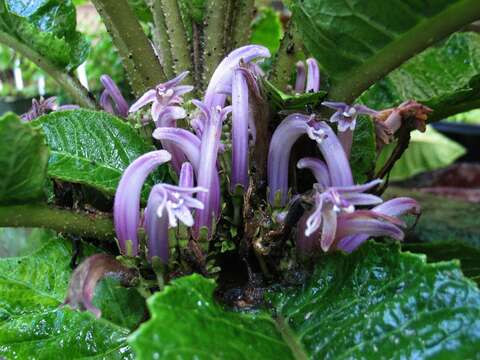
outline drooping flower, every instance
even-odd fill
[[[166,150],[160,150],[147,153],[141,156],[132,162],[123,173],[115,195],[113,212],[115,229],[121,253],[130,256],[137,256],[138,252],[138,241],[137,232],[140,221],[140,204],[141,190],[144,183],[149,174],[159,166],[171,160],[171,156]]]
[[[322,187],[326,188],[331,186],[331,182],[329,173],[328,168],[324,161],[311,157],[303,158],[298,161],[297,166],[298,169],[309,169],[315,177],[316,182],[322,186]]]
[[[203,103],[207,109],[213,109],[219,106],[223,108],[226,102],[228,94],[231,94],[232,84],[234,71],[239,67],[241,63],[245,65],[250,63],[255,59],[271,57],[268,48],[258,45],[247,45],[234,50],[220,62],[212,76],[204,96]],[[205,116],[201,114],[193,119],[191,124],[198,136],[202,136],[201,135],[205,126]],[[252,62],[253,70],[256,70]]]
[[[183,101],[182,95],[193,90],[193,86],[187,85],[179,85],[183,79],[187,76],[189,72],[185,71],[175,78],[158,85],[153,89],[149,90],[143,95],[130,107],[129,112],[132,113],[149,104],[152,104],[151,111],[152,120],[160,126],[165,126],[163,123],[165,116],[165,121],[182,118],[186,116],[184,109],[179,106]]]
[[[206,105],[199,101],[192,101],[202,112],[205,119],[205,126],[201,137],[200,156],[200,164],[198,170],[197,182],[198,186],[207,189],[209,192],[200,193],[197,198],[205,205],[204,209],[195,213],[195,220],[194,233],[198,238],[201,227],[207,227],[209,236],[211,233],[213,222],[219,214],[220,208],[220,188],[218,180],[218,176],[217,161],[223,122],[226,117],[231,111],[231,106],[223,108],[219,106],[209,109]]]
[[[331,183],[341,186],[348,186],[353,184],[353,180],[349,164],[341,145],[332,129],[324,122],[316,122],[313,116],[308,116],[301,114],[291,114],[284,119],[276,129],[272,137],[269,149],[268,160],[268,168],[269,202],[273,205],[278,205],[282,206],[286,204],[288,189],[288,168],[291,149],[296,141],[303,135],[307,135],[312,140],[316,141],[318,147],[324,158],[329,170]],[[279,204],[275,204],[278,197]]]
[[[336,110],[329,120],[332,123],[338,123],[338,131],[343,132],[349,129],[349,130],[353,131],[356,126],[356,122],[358,115],[362,114],[374,116],[378,112],[360,104],[356,104],[351,106],[347,104],[339,102],[332,102],[326,101],[321,104],[332,109]]]
[[[314,196],[315,200],[315,209],[306,220],[305,236],[309,237],[321,228],[321,234],[320,243],[321,247],[324,251],[328,251],[332,245],[337,232],[337,216],[342,213],[353,213],[357,205],[375,205],[381,203],[382,199],[374,195],[363,193],[366,191],[378,185],[382,180],[375,180],[366,184],[340,187],[334,187],[322,188],[317,185],[315,186],[316,192]]]
[[[78,109],[80,107],[76,105],[66,105],[58,106],[56,102],[57,97],[50,97],[46,99],[41,97],[38,99],[32,99],[32,106],[30,110],[20,116],[21,120],[28,122],[33,120],[41,116],[49,113],[54,111],[58,111]]]
[[[199,187],[192,187],[193,183],[193,171],[190,163],[186,162],[182,166],[178,186],[166,184],[158,184],[153,187],[150,193],[145,214],[145,228],[148,238],[148,258],[158,257],[162,263],[167,264],[169,256],[169,236],[168,229],[173,228],[178,226],[178,221],[189,227],[193,226],[194,222],[192,213],[192,209],[202,210],[204,206],[202,202],[194,198],[192,195],[199,192],[206,192],[207,189]]]
[[[107,75],[103,75],[99,78],[104,87],[104,89],[100,97],[99,103],[102,108],[106,111],[113,114],[126,118],[128,115],[129,106],[127,102],[121,93],[121,92],[111,77]]]
[[[338,136],[341,143],[348,158],[350,157],[351,148],[353,139],[353,132],[355,128],[358,115],[363,114],[373,116],[378,112],[360,104],[356,104],[351,106],[347,104],[339,102],[327,102],[322,102],[323,105],[337,111],[330,117],[329,121],[332,123],[338,123]]]

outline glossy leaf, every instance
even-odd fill
[[[42,229],[11,228],[0,228],[0,258],[23,256],[29,255],[41,247],[52,238],[52,232],[48,230]]]
[[[358,359],[406,357],[433,358],[467,358],[476,356],[480,340],[480,292],[474,283],[464,278],[455,261],[427,265],[424,256],[399,252],[398,245],[384,245],[369,242],[351,255],[337,254],[326,255],[319,259],[313,275],[301,287],[279,288],[272,290],[268,297],[273,316],[264,311],[248,314],[228,311],[216,302],[213,295],[215,283],[196,275],[173,281],[163,292],[155,294],[148,302],[152,318],[140,327],[129,339],[138,359],[165,358],[173,357],[206,359],[215,358],[258,359],[272,358],[291,359],[353,358]]]
[[[409,146],[400,159],[395,164],[390,174],[390,180],[403,180],[420,173],[441,168],[449,165],[461,156],[465,154],[465,148],[459,144],[448,138],[435,130],[431,126],[427,126],[427,131],[424,133],[417,131],[412,132],[411,139]],[[381,151],[377,164],[377,168],[380,168],[386,161],[393,150],[395,144],[391,144]]]
[[[58,66],[71,71],[85,60],[89,50],[89,44],[83,36],[76,31],[76,14],[75,7],[70,0],[32,0],[28,1],[16,0],[0,0],[0,30],[9,34]]]
[[[132,354],[125,340],[130,330],[103,319],[96,320],[90,313],[73,311],[67,307],[62,307],[71,273],[70,262],[72,251],[70,243],[60,238],[52,238],[44,247],[29,256],[0,259],[0,356],[10,359],[41,359],[64,358],[73,359],[90,357],[114,359],[132,359]],[[86,248],[86,253],[91,253],[91,249]],[[115,301],[111,297],[109,301]]]
[[[292,8],[296,24],[300,31],[307,49],[319,62],[324,74],[328,75],[332,86],[331,95],[334,100],[351,102],[376,81],[386,75],[407,60],[430,45],[478,18],[480,14],[480,3],[475,0],[440,0],[427,2],[419,0],[396,1],[342,0],[293,0]]]
[[[398,105],[405,100],[414,99],[434,109],[431,119],[439,119],[452,114],[479,106],[480,80],[480,34],[472,33],[456,33],[438,47],[433,47],[426,50],[406,63],[370,88],[361,98],[362,102],[376,109],[382,109]]]
[[[48,158],[48,148],[45,144],[45,139],[41,130],[32,128],[27,124],[21,122],[18,116],[12,113],[8,113],[0,118],[0,138],[2,139],[0,145],[0,167],[2,176],[0,178],[0,203],[26,202],[40,199],[43,195],[43,189],[46,177],[46,170]]]
[[[265,7],[260,9],[259,13],[252,23],[250,43],[262,45],[268,48],[272,56],[277,52],[280,45],[280,41],[282,37],[282,26],[278,12],[270,8]]]
[[[131,125],[122,120],[104,112],[85,110],[55,112],[42,117],[31,123],[35,126],[41,126],[45,133],[48,144],[51,150],[48,166],[48,175],[59,180],[87,185],[97,189],[108,195],[113,195],[122,174],[125,169],[131,162],[144,153],[152,150],[152,147],[145,142]],[[158,181],[162,177],[157,177]]]

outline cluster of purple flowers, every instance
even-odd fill
[[[231,141],[232,149],[230,182],[232,191],[239,186],[247,189],[249,182],[249,153],[251,144],[255,142],[255,125],[249,97],[263,74],[254,60],[270,57],[269,51],[262,46],[250,45],[234,50],[220,63],[209,82],[203,101],[191,100],[198,110],[191,118],[191,130],[176,127],[176,120],[186,118],[187,114],[183,107],[183,95],[191,91],[193,87],[180,84],[187,72],[148,91],[127,110],[123,98],[114,84],[106,77],[102,80],[105,86],[102,104],[106,110],[124,116],[151,104],[151,117],[156,127],[152,136],[161,142],[164,149],[148,153],[135,160],[124,172],[116,193],[114,208],[115,228],[122,253],[134,256],[139,253],[138,228],[143,225],[147,235],[148,258],[157,257],[164,263],[168,263],[169,249],[169,229],[177,226],[179,222],[191,228],[191,234],[196,240],[205,235],[210,239],[221,214],[221,195],[218,154],[225,150],[221,140]],[[291,114],[282,121],[273,134],[268,153],[268,201],[273,208],[284,208],[289,202],[289,170],[290,152],[295,142],[303,135],[316,142],[323,159],[305,158],[297,162],[298,169],[310,169],[317,181],[312,188],[314,207],[299,220],[297,228],[297,245],[300,252],[306,253],[316,249],[352,251],[371,236],[387,236],[402,240],[404,223],[396,217],[407,212],[419,213],[419,204],[412,199],[400,198],[384,202],[380,197],[365,193],[382,182],[378,179],[362,185],[355,185],[349,163],[352,134],[359,114],[374,116],[378,113],[361,105],[348,106],[342,103],[324,102],[323,105],[336,110],[329,122],[337,123],[338,137],[327,123],[303,114]],[[146,178],[155,168],[170,161],[179,178],[178,186],[167,184],[157,184],[152,188],[142,220],[140,208],[141,190]],[[298,63],[295,92],[317,92],[320,87],[320,74],[317,62],[313,59],[307,59],[308,74],[304,63]],[[231,112],[231,139],[222,139],[223,124]]]

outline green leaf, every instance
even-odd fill
[[[0,0],[0,31],[7,33],[43,56],[59,67],[65,68],[70,71],[74,69],[85,60],[89,50],[89,44],[83,36],[76,31],[76,14],[75,7],[70,0],[32,0],[28,1],[16,0]]]
[[[403,180],[420,173],[427,171],[433,170],[447,166],[466,153],[466,151],[464,147],[448,138],[435,130],[431,126],[427,126],[425,134],[418,131],[412,132],[409,146],[400,159],[395,164],[390,174],[390,180]],[[387,160],[394,148],[395,144],[390,144],[384,148],[380,154],[377,164],[377,169],[380,169]]]
[[[280,20],[279,13],[268,7],[264,7],[259,10],[259,13],[252,24],[252,30],[250,41],[251,44],[257,44],[262,45],[268,48],[272,56],[277,52],[280,45],[280,41],[283,35],[282,26]]]
[[[97,189],[108,195],[114,195],[118,183],[123,172],[130,163],[141,155],[154,149],[145,142],[131,125],[120,119],[105,112],[82,110],[55,112],[43,116],[31,124],[42,127],[45,133],[48,144],[51,150],[48,166],[48,175],[59,180],[87,185]],[[158,175],[155,180],[162,180],[162,176]]]
[[[424,256],[399,252],[398,245],[385,245],[369,242],[351,255],[336,253],[320,258],[313,275],[300,287],[272,290],[268,303],[273,307],[272,316],[263,311],[250,314],[231,312],[216,303],[213,294],[215,286],[214,282],[195,275],[175,280],[161,292],[150,298],[148,303],[152,317],[128,338],[138,359],[160,359],[173,357],[206,359],[217,358],[256,359],[297,359],[350,358],[354,359],[410,357],[427,358],[472,358],[476,356],[480,342],[480,292],[473,282],[464,278],[456,262],[427,264]]]
[[[480,3],[476,0],[439,0],[426,2],[421,0],[394,1],[336,0],[294,0],[292,8],[294,19],[303,37],[306,49],[319,61],[322,71],[328,75],[332,87],[330,97],[338,101],[352,101],[376,81],[428,46],[480,17]]]
[[[89,313],[81,313],[62,306],[71,273],[70,262],[72,251],[71,244],[61,238],[53,238],[42,248],[29,256],[0,259],[0,356],[10,359],[16,358],[43,359],[65,358],[72,359],[91,357],[114,359],[128,359],[133,358],[125,338],[129,332],[128,328],[118,326],[104,319],[97,320]],[[89,254],[93,250],[86,249]]]
[[[18,116],[12,113],[6,113],[0,120],[0,138],[2,139],[0,147],[0,165],[2,175],[0,178],[0,203],[26,202],[40,199],[43,195],[43,190],[45,182],[48,157],[48,148],[45,144],[45,139],[41,130],[31,128],[28,124],[21,122]]]
[[[132,346],[138,359],[161,359],[170,357],[208,359],[216,358],[245,359],[272,359],[281,354],[283,359],[293,358],[289,349],[283,341],[281,335],[276,329],[275,323],[271,317],[263,313],[250,315],[232,312],[224,309],[214,300],[213,293],[216,286],[214,280],[208,280],[196,274],[175,280],[161,292],[157,293],[147,300],[152,318],[131,335],[129,342]]]
[[[362,102],[376,109],[382,109],[395,106],[407,99],[414,99],[434,109],[431,119],[439,119],[452,114],[479,106],[480,80],[480,34],[472,33],[455,33],[440,46],[430,48],[410,60],[385,78],[374,85],[365,93],[360,98]]]
[[[364,116],[362,116],[357,123],[357,125],[353,134],[352,151],[351,149],[350,163],[354,178],[356,183],[363,183],[370,179],[375,169],[376,157],[376,141],[374,125],[370,119]]]

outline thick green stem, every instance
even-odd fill
[[[254,6],[254,0],[236,0],[234,8],[234,23],[232,31],[232,41],[230,50],[235,49],[242,46],[247,44],[249,42],[251,33],[250,27],[254,14],[255,7]]]
[[[225,29],[225,21],[229,21],[226,17],[228,6],[228,2],[225,0],[206,0],[206,9],[204,35],[204,65],[203,76],[205,84],[207,84],[215,69],[225,55],[224,41]]]
[[[187,70],[191,72],[184,82],[193,84],[193,79],[192,72],[193,68],[191,47],[188,43],[185,28],[181,16],[177,0],[161,0],[162,6],[163,8],[165,21],[170,42],[170,47],[173,58],[173,64],[176,74]]]
[[[171,52],[169,40],[165,18],[161,3],[161,0],[149,0],[149,4],[153,17],[155,25],[153,29],[153,37],[163,69],[167,78],[171,78],[174,76],[173,59],[172,52]]]
[[[13,37],[3,32],[0,32],[0,42],[13,49],[33,62],[51,76],[80,106],[93,109],[97,107],[94,99],[87,89],[82,86],[78,80],[78,79],[63,71],[53,64],[47,59],[26,45],[20,42]]]
[[[95,6],[112,38],[114,44],[118,50],[134,93],[138,96],[142,94],[148,89],[166,80],[166,78],[159,60],[155,54],[154,50],[144,32],[133,11],[130,7],[127,0],[92,0]]]
[[[449,117],[450,116],[465,112],[471,110],[480,108],[480,99],[473,99],[468,101],[462,102],[458,102],[452,105],[443,107],[439,110],[435,110],[428,118],[429,123],[438,121]]]
[[[350,103],[353,101],[374,83],[385,76],[391,71],[416,54],[434,43],[442,39],[463,26],[472,22],[480,18],[480,1],[476,0],[466,0],[450,6],[447,11],[442,12],[427,21],[421,22],[396,40],[383,48],[362,65],[347,73],[338,78],[332,79],[332,86],[329,94],[329,98]]]
[[[11,206],[0,206],[0,227],[18,227],[47,228],[62,232],[74,234],[79,236],[90,237],[105,240],[114,240],[115,234],[112,219],[109,217],[77,212],[51,207],[44,205],[13,205]]]
[[[283,91],[285,91],[289,82],[296,63],[299,59],[299,55],[302,53],[301,40],[291,19],[287,26],[287,28],[281,41],[280,47],[275,57],[271,74],[269,80],[278,88]]]

